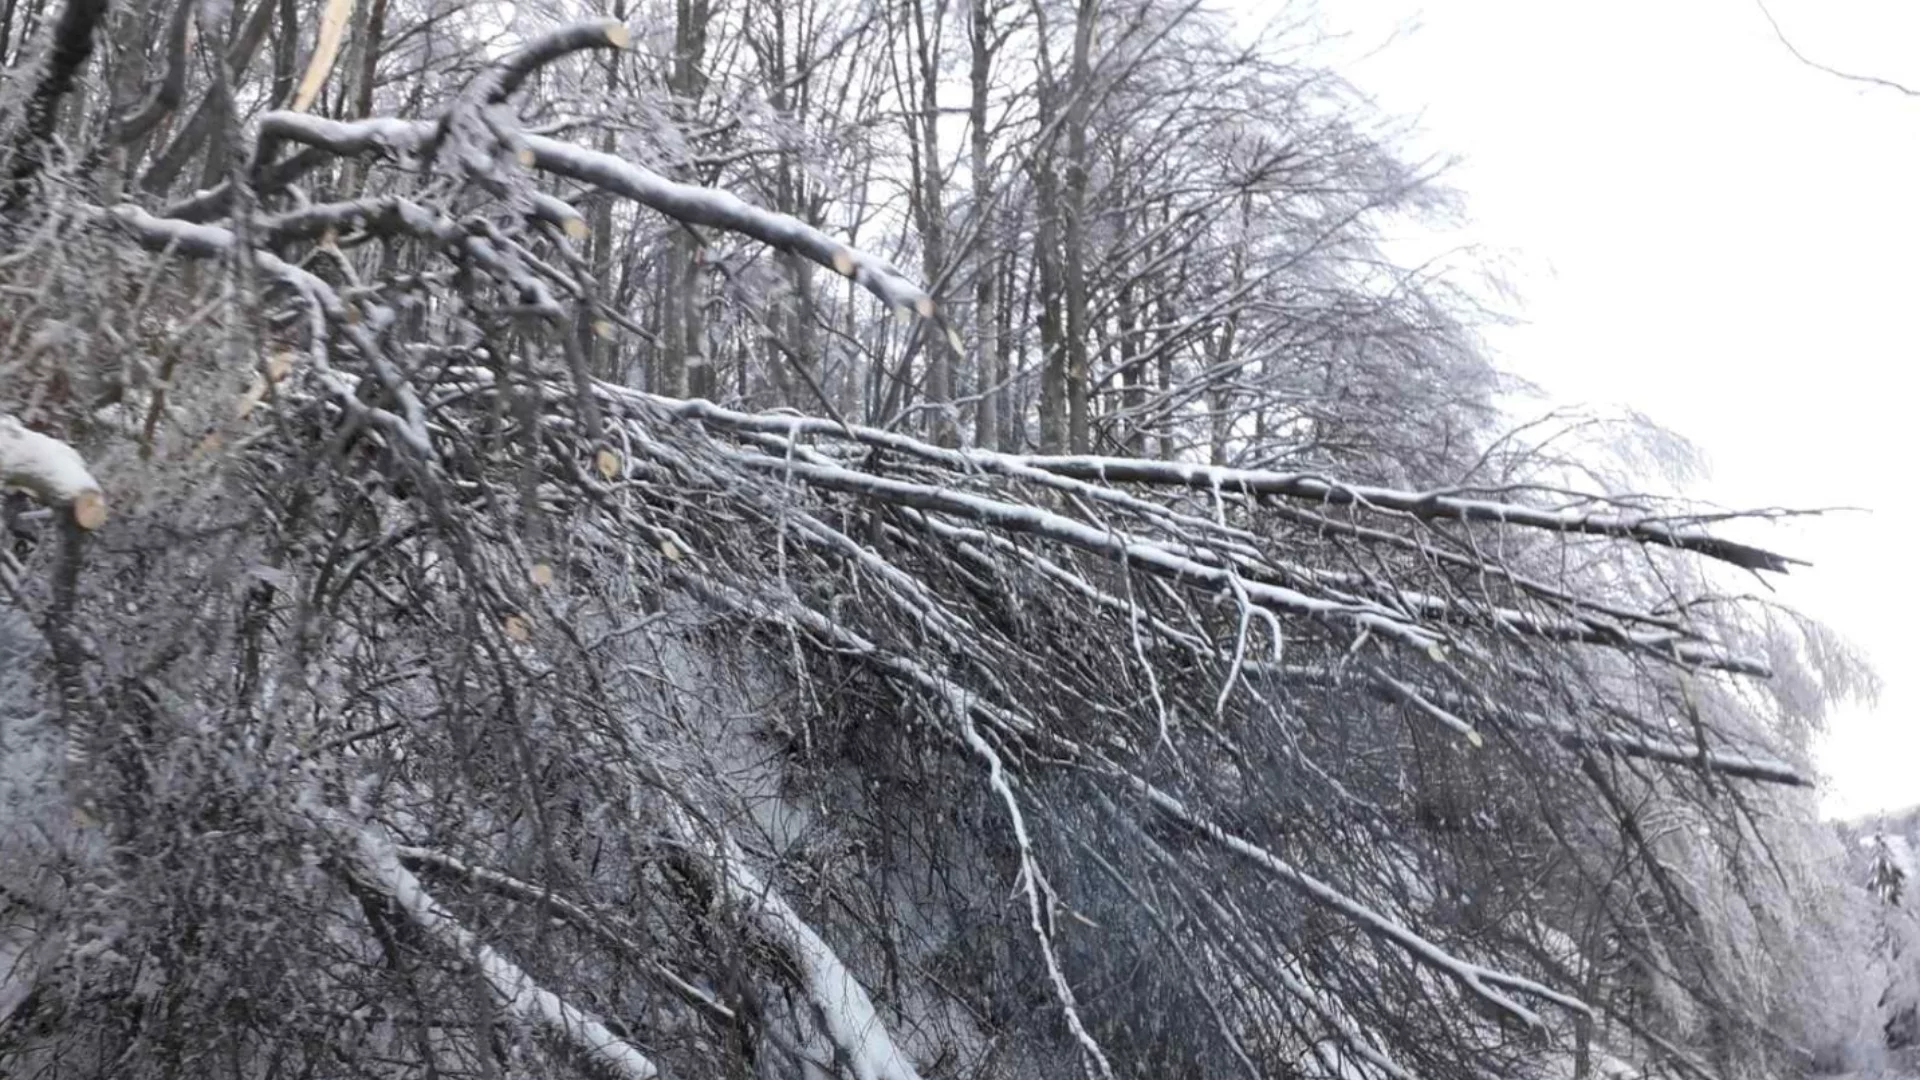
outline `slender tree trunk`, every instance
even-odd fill
[[[1087,130],[1090,107],[1091,51],[1099,0],[1080,0],[1076,13],[1075,32],[1065,127],[1068,147],[1065,182],[1063,271],[1066,307],[1068,437],[1071,453],[1082,454],[1090,451],[1089,307],[1086,268],[1086,227],[1085,216],[1088,180],[1088,147]]]
[[[996,328],[996,265],[998,241],[990,160],[991,141],[988,120],[993,41],[993,29],[988,0],[972,0],[970,11],[970,107],[972,211],[974,227],[974,329],[978,402],[975,415],[975,443],[987,447],[1001,447],[1001,418],[1005,407],[1004,362]]]
[[[353,79],[354,98],[351,108],[351,119],[361,119],[372,115],[375,88],[388,8],[388,0],[372,0],[367,3],[357,3],[355,10],[356,63]],[[366,177],[366,163],[357,157],[345,162],[342,186],[342,194],[357,197],[361,191]]]
[[[1208,390],[1210,417],[1210,460],[1215,466],[1228,464],[1228,445],[1231,438],[1234,414],[1229,367],[1237,353],[1240,317],[1237,306],[1228,316],[1218,337],[1212,362],[1214,383]],[[1243,287],[1246,273],[1247,251],[1246,231],[1250,226],[1250,197],[1241,196],[1240,230],[1231,250],[1230,263],[1230,292],[1237,294]]]
[[[699,265],[699,243],[690,226],[681,225],[670,232],[665,298],[666,331],[659,361],[655,391],[670,396],[711,396],[713,384],[710,360],[705,355],[705,335],[700,294],[703,277]],[[703,66],[710,9],[709,0],[676,0],[674,50],[670,74],[670,90],[684,119],[690,120],[704,89]]]
[[[936,7],[929,19],[922,0],[908,0],[917,79],[915,108],[909,114],[914,144],[910,149],[915,194],[914,210],[921,241],[923,279],[930,287],[942,277],[947,265],[948,250],[940,144],[938,136],[938,30],[945,6]],[[923,342],[927,360],[925,396],[931,410],[929,429],[937,443],[950,446],[957,442],[957,431],[948,410],[953,397],[953,351],[943,335],[928,328]]]
[[[998,303],[994,328],[995,349],[1002,387],[997,396],[999,400],[999,419],[996,446],[1002,451],[1017,452],[1026,446],[1025,416],[1027,403],[1024,396],[1016,397],[1013,390],[1025,373],[1024,361],[1016,371],[1014,304],[1011,299],[1019,294],[1019,261],[1010,257],[1002,257],[999,266],[999,287],[995,298]]]
[[[1164,400],[1174,392],[1175,386],[1174,364],[1177,329],[1176,323],[1177,311],[1174,300],[1174,290],[1171,282],[1161,281],[1155,306],[1155,320],[1163,329],[1163,339],[1155,346],[1157,387]],[[1160,416],[1161,435],[1158,440],[1158,456],[1164,460],[1173,460],[1178,454],[1177,430],[1173,415]],[[1186,261],[1183,256],[1181,273],[1173,280],[1177,281],[1186,277]],[[1171,217],[1171,207],[1163,208],[1163,222]]]

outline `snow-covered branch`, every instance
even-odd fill
[[[631,42],[631,33],[625,25],[615,20],[598,20],[567,25],[548,31],[514,52],[495,66],[491,80],[487,82],[483,99],[488,105],[499,102],[516,92],[527,79],[541,68],[572,53],[596,48],[625,50]]]
[[[477,866],[436,850],[414,846],[398,845],[394,848],[404,864],[412,868],[444,875],[513,899],[550,910],[572,925],[625,955],[637,958],[645,956],[647,951],[607,924],[606,920],[580,904],[534,884],[493,869]],[[666,986],[692,1006],[721,1020],[731,1022],[737,1018],[735,1011],[708,992],[684,979],[658,960],[649,959],[644,962]]]
[[[580,181],[633,201],[685,223],[725,229],[796,254],[855,281],[894,310],[925,317],[933,317],[936,305],[926,291],[885,260],[845,244],[787,214],[763,210],[727,191],[679,182],[616,156],[536,134],[520,133],[515,138],[532,156],[535,169]],[[371,153],[398,156],[421,150],[436,135],[433,123],[382,118],[350,122],[332,120],[295,112],[277,111],[263,114],[258,129],[264,156],[280,141],[294,141],[347,157]]]
[[[1089,457],[1028,457],[1021,460],[1032,467],[1084,479],[1186,487],[1201,490],[1286,498],[1327,505],[1353,505],[1405,514],[1419,519],[1493,523],[1560,532],[1611,537],[1686,550],[1747,569],[1785,572],[1802,561],[1722,538],[1675,522],[1672,516],[1575,509],[1553,510],[1437,492],[1416,492],[1340,482],[1313,475],[1238,469],[1135,458]]]
[[[65,442],[29,429],[12,416],[0,415],[0,487],[17,487],[27,491],[40,501],[69,509],[76,524],[87,530],[98,528],[105,520],[107,512],[106,502],[100,486],[89,470],[82,456]]]
[[[919,1080],[919,1073],[891,1035],[866,991],[819,934],[767,883],[745,864],[743,853],[729,836],[716,839],[682,812],[673,816],[682,840],[694,853],[693,868],[710,876],[728,902],[747,914],[757,928],[785,953],[801,975],[801,989],[815,1009],[837,1051],[843,1055],[856,1080]]]
[[[953,468],[1029,478],[1041,474],[1108,486],[1182,487],[1202,492],[1251,497],[1279,497],[1322,506],[1347,506],[1427,520],[1452,520],[1489,523],[1553,532],[1605,536],[1685,550],[1744,567],[1782,571],[1803,562],[1674,523],[1674,516],[1579,510],[1548,510],[1522,504],[1356,484],[1313,475],[1229,468],[1147,458],[1025,455],[941,447],[898,432],[809,417],[743,413],[703,401],[677,401],[618,387],[620,396],[654,401],[663,408],[732,429],[793,437],[851,438],[864,445],[909,455]]]
[[[523,137],[538,169],[587,183],[645,205],[679,221],[729,230],[796,254],[855,281],[893,309],[931,318],[935,313],[934,301],[923,289],[885,260],[854,248],[787,214],[767,211],[751,205],[730,192],[673,181],[624,159],[531,133]]]
[[[317,815],[346,849],[346,870],[359,885],[391,901],[425,937],[471,965],[503,1009],[574,1051],[617,1080],[652,1080],[660,1074],[653,1061],[609,1030],[599,1019],[538,985],[525,971],[483,941],[436,901],[403,864],[401,852],[372,826],[347,822],[334,813],[322,811]]]
[[[1368,932],[1398,946],[1412,958],[1455,981],[1463,989],[1531,1027],[1545,1027],[1540,1014],[1518,1002],[1505,991],[1526,994],[1583,1014],[1592,1013],[1588,1004],[1530,979],[1487,968],[1454,956],[1392,918],[1359,903],[1311,875],[1306,874],[1259,845],[1228,832],[1188,808],[1182,801],[1139,778],[1129,778],[1130,785],[1159,812],[1268,872],[1309,897],[1344,914]]]

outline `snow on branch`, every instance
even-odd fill
[[[681,401],[616,387],[614,393],[631,400],[647,400],[671,412],[729,428],[795,437],[851,438],[864,445],[907,454],[949,467],[1034,479],[1036,473],[1094,484],[1132,484],[1151,487],[1184,487],[1207,492],[1274,497],[1402,514],[1426,520],[1453,520],[1493,523],[1557,532],[1602,536],[1686,550],[1746,568],[1786,572],[1791,565],[1807,565],[1802,561],[1718,537],[1695,528],[1680,527],[1661,515],[1542,509],[1519,504],[1346,483],[1312,475],[1229,468],[1143,458],[1022,455],[975,449],[947,449],[895,432],[820,418],[741,413],[704,401]]]
[[[1586,1003],[1530,979],[1487,968],[1455,956],[1396,920],[1358,902],[1248,840],[1228,832],[1189,809],[1183,802],[1138,777],[1127,774],[1126,779],[1153,807],[1167,817],[1267,871],[1310,898],[1347,916],[1369,933],[1393,943],[1417,961],[1457,982],[1463,989],[1530,1027],[1544,1028],[1544,1022],[1537,1012],[1519,1003],[1505,991],[1526,994],[1590,1016],[1592,1011]]]
[[[1201,562],[1165,546],[1099,527],[1034,506],[983,497],[939,486],[871,475],[840,467],[755,456],[743,458],[743,464],[795,477],[820,488],[873,497],[891,503],[938,511],[1050,539],[1144,568],[1165,577],[1229,590],[1233,576],[1232,571]],[[1422,649],[1438,649],[1444,640],[1440,634],[1407,621],[1381,604],[1320,598],[1283,586],[1257,581],[1243,581],[1238,584],[1261,606],[1335,622],[1347,622]]]
[[[311,357],[322,375],[333,376],[327,353],[328,326],[348,340],[401,408],[401,416],[362,401],[350,382],[337,377],[330,378],[336,402],[350,413],[366,419],[427,459],[434,453],[427,431],[424,407],[408,379],[389,358],[332,286],[309,270],[264,251],[254,251],[254,265],[289,288],[307,304],[316,322]],[[148,250],[206,258],[219,258],[235,248],[234,233],[219,227],[152,215],[137,206],[122,205],[98,217],[126,230]]]
[[[884,260],[853,248],[787,214],[765,211],[726,191],[677,182],[615,156],[529,133],[522,138],[538,169],[584,182],[630,199],[683,222],[726,229],[798,255],[850,278],[894,309],[931,317],[935,312],[933,300],[919,285]]]
[[[504,1010],[574,1050],[615,1080],[654,1080],[660,1073],[653,1061],[615,1035],[597,1018],[538,985],[526,972],[482,941],[435,900],[403,864],[401,852],[372,826],[349,823],[326,811],[321,820],[348,846],[348,872],[356,882],[390,900],[425,936],[472,966]]]
[[[569,923],[623,954],[636,957],[645,956],[646,950],[607,925],[605,921],[583,906],[542,887],[490,868],[475,866],[440,851],[414,846],[399,845],[394,848],[404,864],[466,882],[500,895],[548,909]],[[661,962],[649,959],[648,964],[659,979],[691,1005],[723,1021],[732,1022],[737,1019],[735,1011],[709,993],[682,978]]]
[[[762,210],[728,191],[678,182],[616,156],[531,133],[516,133],[515,142],[531,154],[533,168],[579,181],[634,201],[684,223],[725,229],[793,253],[850,278],[895,310],[932,318],[936,310],[932,297],[909,277],[882,258],[854,248],[787,214]],[[396,156],[423,148],[437,133],[433,122],[382,118],[345,122],[285,111],[264,113],[259,122],[260,167],[267,168],[273,147],[280,141],[294,141],[344,156],[377,153]]]
[[[107,513],[106,502],[100,486],[79,453],[66,443],[27,428],[14,417],[0,415],[0,487],[16,487],[26,490],[42,502],[70,508],[75,523],[85,530],[95,529],[104,523]]]
[[[1432,492],[1423,493],[1343,483],[1316,476],[1129,458],[1028,456],[1019,460],[1032,467],[1076,478],[1158,485],[1171,485],[1254,496],[1274,496],[1333,505],[1350,505],[1402,513],[1426,520],[1451,520],[1505,524],[1558,532],[1603,536],[1686,550],[1748,569],[1786,573],[1791,565],[1807,565],[1802,561],[1675,524],[1665,516],[1566,509],[1553,510]]]
[[[489,104],[501,102],[517,91],[531,75],[546,65],[572,53],[597,48],[626,49],[631,41],[631,35],[625,24],[609,19],[578,23],[558,28],[538,37],[499,63],[485,88],[484,99]]]
[[[802,976],[802,990],[817,1012],[836,1048],[844,1055],[855,1080],[919,1080],[919,1074],[891,1036],[866,991],[824,940],[801,918],[784,899],[746,865],[741,851],[729,836],[714,842],[683,814],[675,814],[681,839],[700,856],[696,867],[712,876],[727,900],[748,914],[759,928],[787,955]]]

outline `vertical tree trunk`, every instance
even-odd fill
[[[1089,306],[1086,273],[1086,240],[1085,215],[1088,180],[1088,150],[1087,129],[1090,107],[1091,55],[1094,27],[1098,14],[1099,0],[1078,0],[1065,129],[1068,147],[1065,183],[1063,271],[1066,307],[1068,441],[1072,453],[1085,454],[1090,448]]]
[[[1143,456],[1145,452],[1145,438],[1140,426],[1141,412],[1146,401],[1136,291],[1132,281],[1123,286],[1117,305],[1119,362],[1122,387],[1121,403],[1123,412],[1119,433],[1125,453],[1132,456]]]
[[[922,0],[908,0],[917,80],[914,107],[909,110],[909,127],[915,141],[909,152],[914,184],[913,209],[921,239],[923,280],[932,288],[946,270],[948,244],[938,128],[938,31],[945,4],[935,8],[929,20]],[[943,445],[953,445],[958,439],[953,419],[948,410],[953,397],[953,351],[943,335],[928,329],[924,344],[927,360],[925,396],[932,407],[928,426],[934,440]]]
[[[790,298],[771,318],[781,338],[766,345],[767,380],[773,386],[777,404],[815,413],[822,407],[814,388],[820,378],[814,299],[814,263],[789,251],[779,257]],[[771,107],[783,119],[782,130],[799,132],[805,122],[804,108],[796,110],[795,93],[804,107],[809,70],[804,35],[789,36],[788,5],[777,0],[758,12],[759,20],[771,20],[773,31],[770,46],[757,47]],[[773,208],[810,223],[818,216],[812,204],[798,140],[782,139],[776,150],[773,184]]]
[[[709,396],[712,391],[712,367],[705,354],[705,335],[700,294],[702,281],[698,239],[688,226],[680,225],[670,231],[665,294],[665,332],[657,368],[655,391],[672,397]],[[683,121],[690,121],[704,89],[703,66],[710,9],[709,0],[676,0],[674,46],[669,88]]]
[[[1175,304],[1173,283],[1183,280],[1187,275],[1187,258],[1183,255],[1180,270],[1172,282],[1162,281],[1157,290],[1158,296],[1155,302],[1155,320],[1162,329],[1162,339],[1155,346],[1157,387],[1163,401],[1169,398],[1175,387],[1174,365],[1176,338],[1180,332],[1176,324],[1177,312]],[[1173,460],[1179,451],[1173,415],[1165,415],[1160,418],[1161,435],[1158,440],[1158,456],[1163,460]],[[1172,208],[1169,204],[1162,209],[1162,226],[1171,220]]]
[[[388,9],[388,0],[372,0],[366,3],[357,3],[355,9],[355,60],[353,78],[353,99],[349,118],[361,119],[372,115],[375,87]],[[352,197],[360,194],[365,180],[367,164],[359,158],[351,158],[344,164],[342,194]]]
[[[1067,360],[1061,316],[1060,251],[1059,227],[1063,211],[1055,168],[1054,137],[1036,146],[1030,167],[1035,191],[1034,274],[1036,287],[1029,296],[1039,309],[1041,379],[1038,430],[1041,453],[1062,454],[1067,448]],[[1043,133],[1054,128],[1059,90],[1048,53],[1044,9],[1036,3],[1038,76],[1036,82],[1039,127]]]
[[[1010,257],[1003,257],[999,260],[996,321],[994,327],[995,349],[1002,387],[997,394],[999,415],[995,446],[1002,451],[1017,452],[1026,447],[1025,413],[1026,403],[1025,397],[1014,397],[1013,388],[1024,374],[1024,363],[1015,369],[1014,297],[1019,295],[1019,261]]]
[[[1213,381],[1207,392],[1210,414],[1210,462],[1215,465],[1228,465],[1228,444],[1232,434],[1233,406],[1234,396],[1229,386],[1232,381],[1228,369],[1237,351],[1240,307],[1236,305],[1226,319],[1216,342],[1216,349],[1212,359]],[[1238,233],[1230,251],[1230,292],[1237,295],[1244,285],[1247,259],[1247,230],[1251,224],[1250,196],[1242,195]]]
[[[1005,404],[1004,363],[996,328],[996,262],[998,238],[995,229],[994,196],[990,166],[991,139],[987,121],[993,46],[991,14],[987,0],[972,0],[970,11],[970,102],[972,215],[974,226],[974,307],[973,318],[976,358],[976,385],[979,398],[975,415],[975,443],[992,449],[1002,445],[1000,427]]]

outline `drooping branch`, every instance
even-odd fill
[[[394,849],[404,864],[412,868],[456,879],[518,901],[548,909],[578,929],[620,953],[643,961],[660,981],[689,1004],[725,1023],[737,1020],[735,1011],[710,993],[684,979],[661,962],[648,956],[648,951],[582,905],[550,890],[490,868],[477,866],[440,851],[415,846],[397,845]]]
[[[1097,753],[1040,728],[1035,722],[985,699],[964,694],[951,674],[881,649],[816,612],[793,605],[772,609],[717,589],[708,594],[756,618],[791,620],[840,654],[860,657],[896,681],[910,695],[932,697],[942,712],[957,711],[979,719],[1016,738],[1033,737],[1064,758],[1113,777],[1124,788],[1142,796],[1156,812],[1201,835],[1232,854],[1248,860],[1309,899],[1340,913],[1370,934],[1397,946],[1413,959],[1454,981],[1464,990],[1530,1027],[1545,1028],[1540,1014],[1515,1000],[1513,993],[1525,994],[1583,1014],[1591,1013],[1586,1003],[1531,979],[1486,967],[1454,955],[1396,920],[1290,864],[1268,850],[1226,830],[1151,783]]]
[[[892,1037],[866,991],[831,948],[783,898],[745,864],[743,854],[729,836],[716,839],[681,811],[672,815],[681,839],[694,855],[689,866],[706,876],[728,903],[736,906],[785,954],[802,976],[800,989],[813,1006],[829,1036],[857,1080],[919,1080],[919,1073]]]
[[[1139,778],[1129,778],[1130,785],[1157,811],[1264,870],[1315,901],[1341,912],[1368,932],[1393,943],[1417,961],[1450,978],[1466,990],[1530,1027],[1545,1028],[1540,1014],[1514,1000],[1507,991],[1529,995],[1578,1013],[1591,1015],[1591,1008],[1584,1002],[1529,979],[1498,971],[1455,957],[1397,921],[1363,905],[1291,865],[1264,848],[1227,831],[1189,809],[1183,802]]]
[[[425,937],[471,966],[502,1009],[592,1062],[597,1068],[620,1080],[654,1080],[660,1072],[651,1059],[611,1032],[601,1020],[538,985],[525,971],[480,939],[435,900],[404,865],[398,848],[376,832],[376,827],[345,822],[334,813],[320,813],[324,826],[346,849],[345,870],[357,884],[389,900]]]

